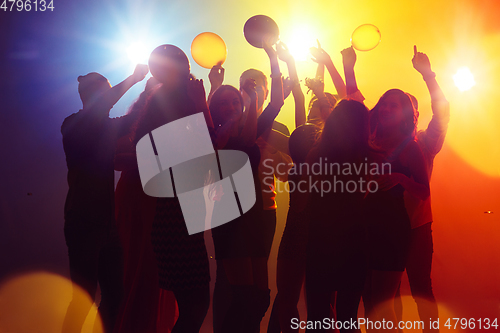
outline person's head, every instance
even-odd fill
[[[369,131],[368,126],[369,121],[368,110],[362,103],[352,100],[341,100],[329,115],[325,123],[321,137],[319,149],[326,155],[333,155],[343,158],[358,158],[366,155],[368,148]]]
[[[154,77],[150,77],[146,83],[144,91],[141,93],[137,99],[128,110],[126,114],[132,114],[130,113],[140,112],[145,106],[147,102],[147,101],[154,92],[159,86],[160,82],[156,79]]]
[[[255,69],[249,69],[241,74],[239,82],[240,86],[240,92],[243,96],[245,108],[250,105],[250,97],[243,91],[242,87],[246,80],[251,79],[255,80],[257,93],[257,104],[258,102],[257,108],[259,113],[262,112],[264,102],[267,98],[269,92],[268,87],[268,83],[266,75],[262,71]]]
[[[289,148],[290,156],[295,164],[305,162],[308,154],[316,142],[321,130],[318,126],[310,123],[305,123],[295,129],[292,133],[289,138]]]
[[[413,106],[416,116],[417,122],[418,120],[419,115],[418,106],[418,99],[417,101],[416,97],[409,93],[405,93],[409,96]]]
[[[222,85],[215,91],[211,98],[209,107],[213,122],[215,127],[223,125],[232,118],[243,112],[244,103],[242,96],[239,91],[235,87],[228,85]]]
[[[168,89],[172,89],[181,86],[186,86],[189,80],[190,68],[189,60],[183,51],[174,45],[166,44],[158,47],[151,53],[149,60],[149,66],[151,74]]]
[[[91,104],[105,92],[111,88],[109,81],[105,77],[100,74],[95,72],[91,72],[83,76],[79,76],[77,79],[79,83],[78,86],[78,91],[83,104],[84,108]]]
[[[308,106],[308,114],[307,118],[309,122],[312,119],[321,119],[323,122],[327,119],[322,119],[322,116],[320,108],[320,103],[317,97],[314,95],[311,99]],[[329,101],[333,108],[335,106],[337,102],[336,98],[333,94],[325,92],[325,94]]]
[[[405,137],[413,135],[416,128],[418,115],[415,111],[414,106],[408,94],[398,89],[391,89],[384,93],[375,106],[370,112],[370,133],[376,136],[382,134],[386,135],[391,132],[395,134],[399,134]],[[392,131],[399,131],[397,133]]]

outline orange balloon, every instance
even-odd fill
[[[375,25],[369,24],[365,24],[356,28],[353,33],[351,37],[351,41],[352,45],[356,50],[363,51],[368,51],[373,49],[380,43],[381,39],[381,34],[379,29]]]
[[[227,50],[226,45],[222,38],[216,34],[211,32],[205,32],[196,36],[193,41],[191,45],[191,54],[195,62],[202,67],[210,69],[211,68],[219,63],[223,64],[226,59],[227,55]]]

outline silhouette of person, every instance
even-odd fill
[[[313,148],[307,157],[308,163],[311,167],[310,183],[320,182],[322,191],[312,191],[309,196],[307,211],[309,219],[309,237],[307,245],[306,270],[307,321],[320,321],[330,317],[330,307],[332,296],[335,292],[334,303],[337,321],[342,323],[356,321],[358,308],[364,286],[367,268],[365,244],[366,223],[363,213],[363,199],[367,191],[366,184],[366,175],[346,172],[343,168],[347,166],[355,167],[366,163],[369,149],[368,140],[368,110],[362,103],[352,100],[341,100],[327,118],[317,147]],[[326,166],[321,174],[313,173],[311,168],[314,163]],[[318,332],[327,330],[307,328],[306,332]],[[349,327],[342,327],[340,332],[350,331]],[[336,168],[337,163],[342,169]]]
[[[345,96],[345,83],[338,73],[329,56],[317,43],[318,47],[311,50],[318,64],[316,79],[306,79],[306,86],[313,91],[314,95],[309,104],[309,111],[306,126],[302,126],[306,121],[304,102],[304,97],[292,90],[295,102],[295,111],[296,129],[285,143],[278,142],[277,138],[272,131],[268,141],[272,140],[271,144],[291,156],[294,164],[288,175],[289,185],[296,188],[290,189],[290,202],[287,220],[278,251],[277,268],[277,274],[276,278],[278,293],[275,299],[268,327],[267,333],[299,331],[292,329],[290,323],[292,318],[298,318],[298,312],[297,305],[305,276],[306,248],[308,237],[308,214],[298,209],[300,198],[297,194],[301,191],[297,187],[302,181],[302,171],[307,155],[314,144],[328,116],[337,102],[332,94],[324,92],[323,74],[325,63],[330,73],[335,86],[341,96]],[[294,65],[290,60],[291,56],[286,48],[280,52],[280,58],[289,64],[289,73],[295,73],[295,75],[290,74],[292,83],[298,79]],[[300,85],[296,84],[293,89],[301,90]],[[282,148],[286,144],[286,150]]]
[[[147,65],[138,65],[133,74],[112,88],[105,76],[94,72],[78,78],[78,90],[84,107],[80,111],[69,116],[64,120],[61,129],[68,170],[68,182],[69,188],[64,209],[65,221],[64,230],[69,259],[70,275],[73,282],[81,287],[94,299],[98,281],[101,291],[101,300],[99,311],[106,332],[111,332],[115,323],[122,295],[122,252],[117,236],[114,215],[114,156],[117,138],[127,133],[135,119],[133,115],[109,119],[109,111],[130,87],[142,80],[148,72]],[[69,305],[63,325],[63,332],[79,332],[90,308],[78,293],[74,291],[72,300]]]
[[[248,212],[233,221],[212,229],[217,265],[217,278],[214,293],[214,331],[227,332],[254,332],[258,330],[261,321],[269,305],[270,299],[268,284],[267,257],[269,253],[268,226],[261,217],[263,204],[257,172],[257,168],[261,158],[259,149],[255,142],[273,122],[283,104],[283,88],[277,53],[272,47],[267,36],[264,40],[264,49],[270,58],[272,78],[271,101],[257,121],[257,108],[259,97],[258,84],[252,80],[246,80],[242,87],[250,98],[243,129],[238,129],[243,112],[243,100],[238,91],[230,86],[222,86],[215,91],[210,102],[210,110],[217,130],[217,148],[243,150],[249,157],[253,173],[256,192],[256,203]],[[221,291],[217,284],[230,285],[230,303],[226,311],[221,310]],[[221,213],[216,202],[214,209],[214,217]],[[226,200],[223,195],[220,200]]]
[[[420,200],[426,200],[429,196],[428,176],[422,151],[414,140],[418,115],[409,95],[398,89],[391,89],[386,92],[370,112],[370,143],[373,150],[372,159],[378,166],[378,170],[372,174],[378,183],[378,190],[374,193],[369,193],[365,201],[365,210],[368,227],[368,274],[363,295],[363,300],[366,317],[371,316],[370,320],[380,320],[384,318],[388,321],[396,322],[394,299],[408,258],[411,226],[404,199],[405,191]],[[354,72],[356,57],[355,50],[351,47],[342,51],[347,93],[355,99],[362,101],[364,98],[358,89]]]
[[[159,288],[158,268],[151,241],[151,230],[156,208],[156,198],[146,195],[143,190],[138,169],[136,154],[132,136],[132,131],[118,140],[115,158],[115,169],[121,171],[121,175],[116,187],[115,195],[117,228],[124,254],[124,298],[114,332],[119,333],[135,332],[154,333],[165,330],[171,331],[177,318],[175,297],[171,291],[165,291]],[[159,83],[153,76],[147,81],[145,89],[134,104],[130,108],[127,114],[138,113],[143,109],[148,99],[157,87]],[[162,308],[169,305],[170,311]]]
[[[179,201],[178,197],[172,198],[158,198],[152,226],[151,239],[158,266],[159,284],[162,289],[169,290],[174,293],[179,308],[179,316],[172,330],[173,333],[184,332],[199,332],[208,310],[210,299],[209,283],[210,279],[208,258],[203,233],[189,235]],[[202,81],[194,79],[190,73],[189,60],[182,50],[172,45],[161,45],[152,52],[149,63],[153,76],[162,83],[154,92],[145,107],[141,110],[134,138],[135,143],[153,130],[168,123],[203,111],[209,129],[213,127],[206,100]],[[204,198],[200,196],[192,200],[199,200],[198,206],[205,207]],[[183,144],[181,143],[161,143],[165,144]],[[204,177],[201,173],[196,176]]]
[[[410,247],[406,270],[412,294],[415,300],[421,320],[427,323],[438,318],[438,309],[432,289],[431,273],[433,249],[432,226],[433,221],[430,196],[424,200],[413,197],[409,192],[405,192],[405,203],[411,223]],[[429,179],[432,173],[434,158],[442,148],[446,134],[450,115],[449,104],[437,82],[435,73],[431,69],[431,65],[429,59],[425,53],[418,52],[414,45],[413,67],[421,74],[427,86],[431,99],[432,118],[426,129],[417,132],[416,141],[422,151]],[[398,296],[396,300],[396,307],[398,319],[402,319],[402,307],[401,300]],[[415,108],[418,112],[418,104],[417,99],[410,95]],[[423,331],[431,332],[429,325],[425,325]]]
[[[372,147],[379,151],[373,158],[379,164],[378,179],[378,190],[374,193],[369,193],[366,199],[366,216],[368,223],[369,266],[370,270],[363,298],[366,312],[376,320],[386,319],[395,323],[394,298],[406,265],[409,247],[411,224],[404,203],[404,190],[424,201],[429,195],[428,178],[424,160],[420,149],[414,139],[414,134],[416,126],[416,115],[409,96],[399,89],[391,89],[384,94],[376,105],[370,112],[370,129],[372,137],[371,141]]]

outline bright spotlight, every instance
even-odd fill
[[[454,81],[459,90],[462,91],[470,90],[472,87],[476,85],[473,74],[470,71],[468,67],[462,67],[457,70],[457,71],[453,78]]]
[[[308,58],[310,48],[317,45],[316,41],[316,37],[311,33],[307,27],[302,26],[298,29],[296,29],[292,35],[292,39],[286,42],[286,44],[289,50],[291,55],[293,56],[296,61],[306,61]]]
[[[130,60],[134,65],[137,64],[147,64],[151,51],[149,48],[145,47],[144,43],[138,42],[137,42],[132,44],[128,47],[126,51],[128,56]]]

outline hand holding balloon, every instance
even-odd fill
[[[278,54],[276,50],[272,47],[274,38],[274,36],[270,34],[265,34],[262,39],[262,44],[263,48],[268,55],[270,59],[278,58]]]

